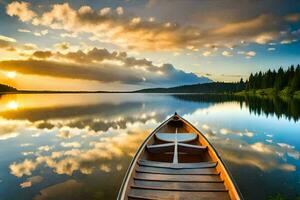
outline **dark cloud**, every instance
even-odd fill
[[[138,59],[131,57],[127,57],[126,52],[113,52],[111,53],[105,49],[99,49],[95,48],[85,53],[83,51],[71,52],[65,54],[47,51],[37,51],[32,54],[28,60],[16,60],[0,61],[0,67],[5,70],[13,70],[25,74],[32,74],[56,77],[64,78],[79,79],[106,82],[117,82],[129,84],[164,84],[170,85],[190,84],[207,82],[211,81],[205,77],[199,77],[192,73],[187,73],[183,71],[175,69],[173,65],[169,64],[165,64],[161,67],[153,65],[152,62],[146,59]]]
[[[1,35],[0,36],[0,49],[3,49],[9,51],[14,51],[15,49],[15,44],[16,40],[12,38]]]
[[[92,80],[104,82],[116,82],[131,83],[131,84],[143,82],[143,79],[137,75],[134,71],[130,72],[117,66],[109,65],[102,65],[101,67],[91,66],[86,65],[86,66],[75,64],[61,63],[52,61],[38,60],[30,60],[16,60],[4,61],[0,62],[1,69],[8,70],[14,70],[24,74],[30,74],[50,76],[64,78],[79,79],[88,80]]]
[[[48,58],[52,56],[52,52],[50,51],[35,51],[32,55],[33,57],[38,58],[42,58],[43,59]]]

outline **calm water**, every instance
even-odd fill
[[[45,94],[41,95],[6,95],[0,97],[0,200],[31,199],[51,199],[55,200],[66,199],[115,199],[124,175],[133,155],[146,136],[163,121],[176,111],[202,131],[215,146],[227,164],[241,191],[246,199],[265,199],[269,196],[279,193],[292,198],[300,194],[300,124],[298,120],[300,115],[299,102],[295,101],[249,99],[217,96],[149,94]]]

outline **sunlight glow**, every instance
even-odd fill
[[[6,77],[13,79],[16,77],[17,73],[13,71],[9,72],[7,72],[6,75]]]
[[[13,110],[17,110],[19,107],[19,103],[15,101],[12,101],[8,103],[6,107],[9,109]]]

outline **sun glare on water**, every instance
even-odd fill
[[[6,78],[7,77],[12,79],[15,78],[17,74],[15,73],[17,72],[12,71],[11,72],[7,72],[6,74]]]
[[[15,101],[12,101],[8,103],[6,107],[9,109],[13,110],[17,110],[19,107],[19,103]]]

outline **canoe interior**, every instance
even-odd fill
[[[182,122],[181,120],[177,121],[170,120],[170,121],[156,131],[158,133],[171,133],[175,134],[176,128],[178,134],[183,133],[193,133],[193,131],[187,124]],[[178,152],[178,162],[181,163],[195,163],[200,162],[211,161],[211,157],[209,155],[207,151],[206,151],[201,155],[196,155],[185,153]],[[149,151],[145,151],[141,158],[142,159],[151,161],[170,162],[171,164],[173,157],[173,152],[175,151],[168,153],[150,153]],[[158,139],[154,136],[149,140],[148,145],[164,144],[166,143]],[[203,146],[202,145],[199,139],[189,142],[185,142],[185,144],[190,144],[199,146]]]
[[[202,133],[195,128],[188,122],[176,114],[168,119],[149,135],[136,154],[128,170],[120,191],[118,198],[119,200],[128,199],[232,199],[236,200],[243,199],[222,161],[212,146],[207,140]],[[193,134],[197,134],[197,137],[189,137],[194,139],[181,142],[177,141],[179,135],[181,139],[186,138],[184,134]],[[158,136],[166,132],[171,139],[163,140],[167,137],[160,137]],[[178,134],[173,136],[172,134]]]

